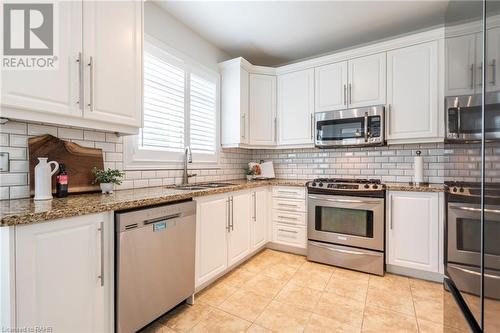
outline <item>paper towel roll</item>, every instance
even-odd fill
[[[424,182],[424,169],[423,158],[424,157],[420,156],[421,152],[417,150],[417,156],[414,157],[414,183],[418,184]]]

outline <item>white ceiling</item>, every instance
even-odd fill
[[[204,38],[233,57],[242,56],[256,65],[278,65],[386,38],[437,25],[443,24],[448,1],[260,1],[157,1],[156,3]]]

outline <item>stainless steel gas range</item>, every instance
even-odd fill
[[[309,260],[380,275],[384,275],[385,191],[385,186],[377,180],[341,179],[316,179],[307,183],[308,193],[308,245],[307,256]]]

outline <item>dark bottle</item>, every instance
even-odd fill
[[[56,196],[60,198],[65,197],[68,195],[68,175],[65,169],[65,165],[64,164],[60,164],[58,173],[56,177]]]

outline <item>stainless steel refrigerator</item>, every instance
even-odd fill
[[[445,115],[446,119],[445,166],[444,174],[447,187],[447,203],[444,242],[445,251],[444,310],[443,322],[445,329],[451,331],[455,329],[474,332],[500,332],[500,81],[500,1],[463,1],[451,0],[448,5],[445,28]]]

